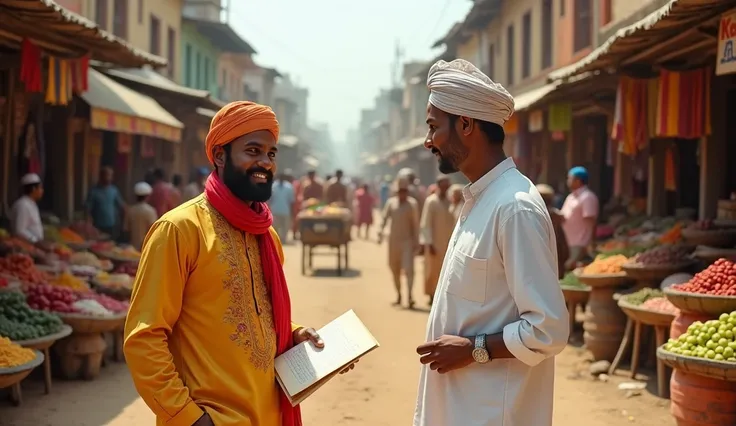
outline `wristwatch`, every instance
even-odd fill
[[[480,334],[475,337],[474,348],[472,352],[472,356],[476,363],[484,364],[487,363],[490,359],[489,353],[486,347],[486,334]]]

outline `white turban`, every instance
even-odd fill
[[[427,86],[430,91],[429,102],[436,107],[447,113],[471,118],[497,124],[502,126],[512,115],[514,111],[514,99],[502,85],[494,82],[471,63],[461,59],[456,59],[449,63],[442,60],[438,61],[429,69]]]

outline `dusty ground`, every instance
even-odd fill
[[[381,348],[367,356],[354,371],[331,382],[303,404],[305,425],[336,425],[395,426],[410,425],[413,414],[419,366],[414,348],[423,341],[427,310],[410,311],[389,306],[394,297],[390,276],[385,265],[385,247],[370,242],[358,241],[351,246],[351,270],[342,278],[335,277],[331,269],[335,263],[334,257],[319,257],[315,263],[315,276],[301,277],[298,245],[286,246],[287,274],[291,288],[296,321],[318,327],[350,308],[354,309],[381,343]],[[153,416],[144,403],[138,399],[125,366],[118,364],[106,367],[99,378],[92,382],[56,382],[51,395],[44,396],[40,382],[28,380],[24,383],[24,404],[16,409],[0,401],[0,426],[124,426],[153,424]],[[647,390],[633,396],[617,389],[617,384],[626,380],[623,371],[606,383],[588,377],[584,351],[571,345],[557,359],[558,368],[555,401],[555,425],[578,426],[613,426],[629,424],[667,426],[675,425],[668,412],[668,401],[655,397]],[[414,294],[422,307],[425,300],[418,285]]]

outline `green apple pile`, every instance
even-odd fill
[[[724,313],[716,320],[711,320],[704,322],[696,321],[688,327],[688,330],[676,339],[670,339],[665,345],[665,350],[681,355],[736,363],[736,311],[729,314]]]

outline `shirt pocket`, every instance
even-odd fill
[[[487,260],[473,257],[455,250],[450,261],[447,288],[447,293],[452,294],[466,300],[481,304],[485,303],[486,299],[487,275]]]

